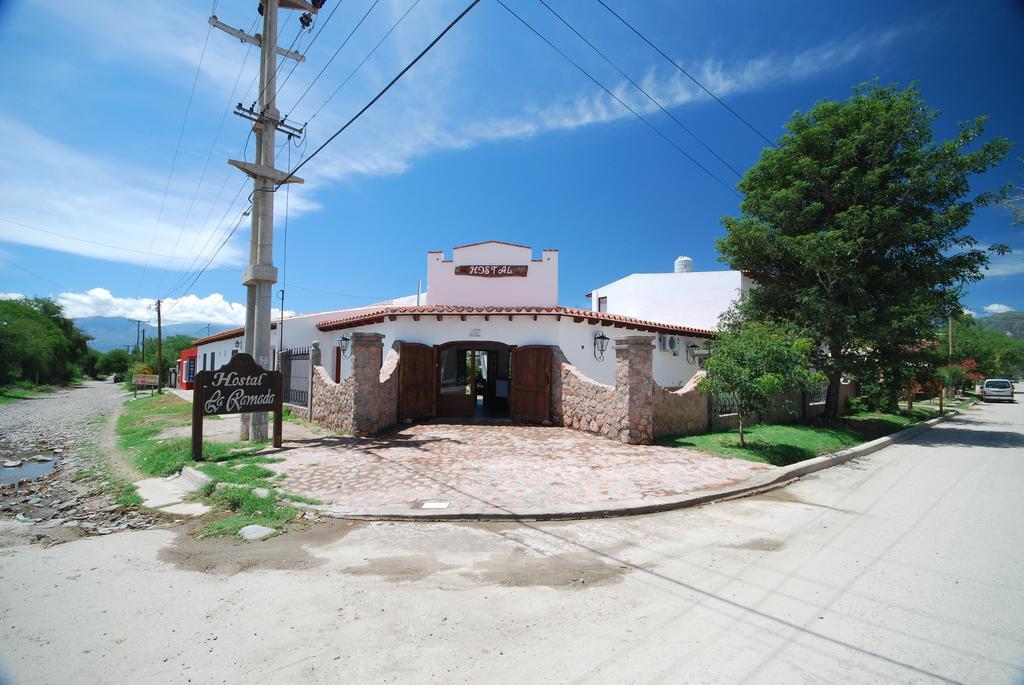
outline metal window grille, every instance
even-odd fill
[[[823,383],[817,388],[808,392],[808,404],[820,404],[825,403],[827,392],[827,383]]]
[[[288,349],[284,351],[281,370],[284,389],[284,398],[285,402],[299,406],[308,407],[308,386],[310,375],[310,355],[308,347]]]

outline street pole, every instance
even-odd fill
[[[162,395],[162,377],[163,367],[162,344],[162,327],[161,300],[156,300],[157,324],[157,330],[158,334],[157,343],[157,368],[158,380],[157,393]]]
[[[143,327],[141,330],[141,339],[142,343],[140,349],[141,361],[145,364],[145,342],[146,332]]]
[[[261,0],[263,32],[254,36],[225,25],[214,16],[210,18],[210,24],[242,40],[259,46],[261,50],[258,110],[238,106],[236,113],[252,121],[256,140],[255,163],[229,159],[230,164],[253,178],[253,186],[249,260],[242,281],[246,288],[245,352],[251,355],[260,366],[270,368],[272,286],[277,280],[277,270],[273,265],[274,196],[275,184],[286,182],[302,183],[302,179],[292,176],[275,168],[275,134],[278,129],[290,136],[301,134],[301,130],[282,122],[276,104],[277,54],[304,62],[303,55],[277,48],[278,8],[303,10],[309,19],[323,3],[310,4],[304,0]],[[266,441],[268,433],[267,413],[241,414],[240,440]]]
[[[953,350],[953,319],[951,315],[948,320],[948,355],[951,361],[952,360]]]

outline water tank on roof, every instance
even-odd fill
[[[687,256],[678,256],[674,263],[674,273],[688,273],[693,271],[693,259]]]

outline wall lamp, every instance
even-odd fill
[[[342,335],[337,338],[337,342],[340,349],[343,357],[348,357],[349,349],[350,349],[351,337]]]
[[[686,346],[686,355],[687,361],[691,364],[699,364],[703,369],[703,363],[710,354],[706,351],[701,349],[701,347],[696,343],[692,342]]]
[[[241,347],[241,340],[237,340],[234,342],[234,346],[237,350],[238,349]]]
[[[611,339],[602,332],[604,331],[598,331],[594,336],[593,342],[595,359],[599,361],[603,361],[605,353],[608,347],[610,340]]]

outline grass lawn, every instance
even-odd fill
[[[915,423],[935,417],[938,411],[915,407],[912,413],[891,414],[866,412],[850,415],[833,422],[818,421],[793,424],[761,424],[745,429],[746,447],[739,446],[738,430],[703,435],[676,437],[668,436],[658,439],[658,444],[675,447],[685,447],[726,457],[739,458],[781,466],[787,465],[843,449],[890,434]]]
[[[156,438],[164,428],[190,426],[192,404],[169,393],[127,401],[117,424],[120,446],[131,455],[135,465],[141,472],[153,476],[166,476],[178,472],[183,466],[193,466],[212,478],[213,482],[198,493],[198,497],[219,511],[232,513],[204,526],[198,533],[200,537],[213,535],[228,536],[235,535],[241,527],[254,523],[282,529],[297,516],[298,510],[281,502],[288,501],[315,504],[320,502],[281,492],[276,489],[283,477],[262,465],[281,460],[261,453],[268,443],[225,443],[203,442],[203,462],[194,462],[191,457],[191,440],[187,438]],[[259,488],[266,489],[266,494],[253,491]],[[217,489],[222,482],[228,486]]]
[[[55,386],[46,385],[36,386],[29,383],[22,382],[11,386],[6,386],[0,387],[0,404],[4,404],[20,400],[28,400],[36,398],[42,395],[57,390]]]

